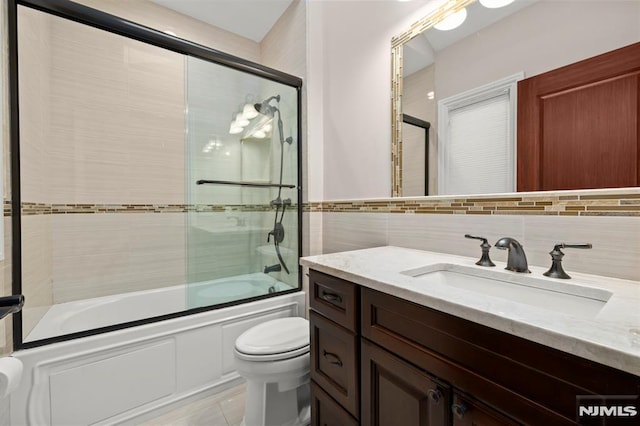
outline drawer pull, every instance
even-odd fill
[[[443,395],[440,389],[436,388],[437,389],[429,389],[428,394],[429,400],[435,404],[439,403]]]
[[[325,350],[323,350],[323,355],[328,362],[333,365],[338,365],[336,366],[342,367],[343,364],[341,360],[336,354],[328,352]]]
[[[340,295],[333,293],[327,292],[323,290],[321,296],[322,299],[328,302],[332,303],[336,302],[338,303],[342,303],[342,298]]]
[[[463,419],[468,410],[468,408],[465,404],[461,403],[456,404],[452,405],[452,411],[455,416],[460,419]]]

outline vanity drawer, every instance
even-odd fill
[[[312,426],[357,426],[358,422],[314,382],[312,380],[311,385],[311,392],[312,398],[311,402],[312,418],[313,419]]]
[[[494,329],[369,289],[362,289],[362,336],[448,382],[453,386],[512,416],[525,423],[571,424],[575,421],[577,395],[637,395],[640,390],[640,378]]]
[[[481,425],[504,426],[521,426],[521,424],[501,413],[483,404],[472,397],[458,393],[454,393],[452,409],[453,419],[453,426],[468,426]]]
[[[358,286],[350,282],[331,276],[310,269],[310,307],[321,314],[344,327],[354,332],[356,331],[358,323]]]
[[[355,417],[359,418],[359,398],[358,337],[354,334],[310,310],[309,316],[311,331],[311,379],[318,384],[349,412]]]

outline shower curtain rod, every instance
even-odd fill
[[[197,185],[206,184],[211,184],[232,185],[253,187],[288,188],[296,188],[296,185],[286,184],[273,184],[269,183],[249,182],[230,181],[212,180],[199,180],[195,182]]]

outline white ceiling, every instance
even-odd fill
[[[240,35],[260,43],[264,37],[292,2],[292,0],[151,0],[152,2],[197,19],[212,25]]]

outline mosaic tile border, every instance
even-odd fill
[[[173,204],[53,204],[29,202],[22,202],[22,216],[39,215],[76,214],[122,214],[151,213],[155,214],[172,213],[203,213],[232,211],[253,212],[267,212],[274,209],[268,204],[235,205]],[[11,216],[11,205],[5,201],[5,216]],[[293,204],[292,208],[298,207]]]
[[[577,194],[565,195],[525,194],[521,196],[452,198],[448,199],[379,199],[327,201],[302,203],[303,212],[329,212],[333,213],[348,212],[378,213],[427,214],[519,215],[592,216],[640,216],[640,192],[617,194]],[[54,204],[22,202],[22,215],[87,214],[184,213],[196,212],[201,213],[233,211],[248,212],[265,212],[274,210],[267,204],[240,205],[234,204],[73,204]],[[4,200],[4,217],[10,217],[12,213],[11,201]],[[292,209],[298,208],[294,203]]]
[[[478,197],[442,199],[433,200],[429,199],[401,199],[309,202],[305,207],[305,211],[312,212],[329,212],[333,213],[346,212],[381,213],[426,214],[458,214],[481,215],[540,215],[563,216],[636,216],[640,217],[640,193],[635,194],[602,194],[568,195],[529,195],[486,198]]]
[[[477,0],[449,0],[438,8],[413,24],[406,30],[397,36],[393,37],[391,43],[391,107],[392,130],[391,155],[392,196],[397,197],[402,196],[402,125],[403,119],[402,115],[403,59],[403,45],[450,15],[455,13]]]

